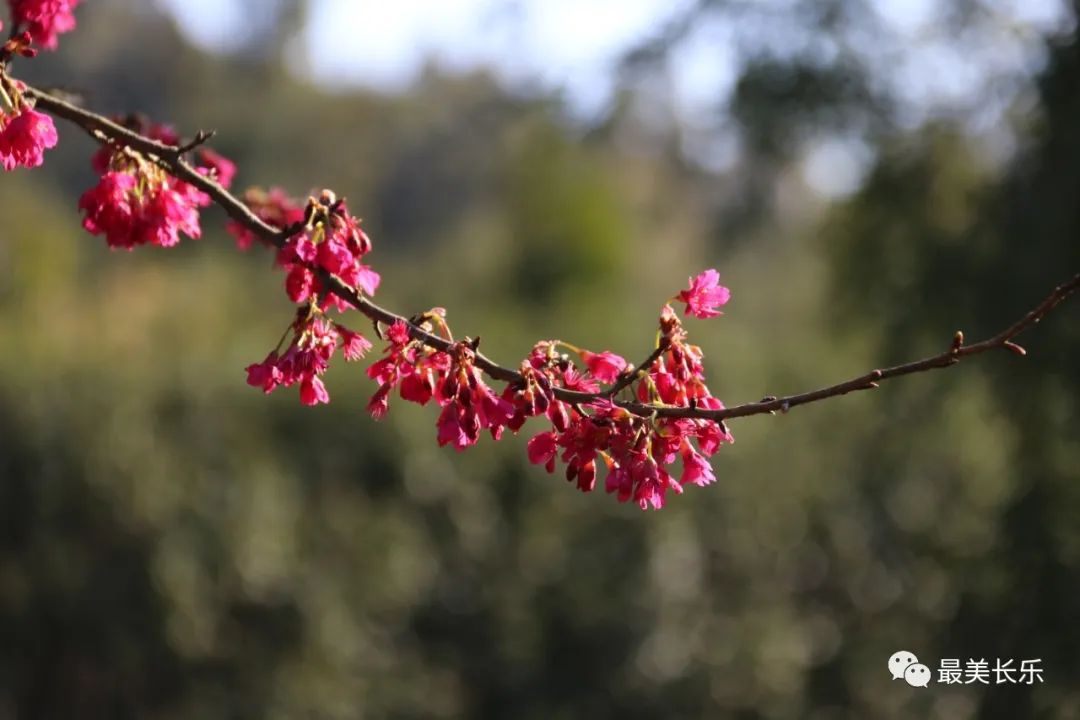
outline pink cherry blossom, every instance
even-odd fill
[[[199,171],[203,174],[210,176],[224,188],[230,187],[237,171],[236,164],[219,153],[209,148],[201,148],[199,152]]]
[[[319,198],[309,198],[307,208],[297,215],[281,195],[249,193],[248,204],[265,221],[280,227],[284,221],[287,227],[296,224],[296,216],[305,221],[302,227],[286,241],[277,254],[276,262],[292,278],[286,282],[287,293],[294,302],[305,302],[310,296],[318,296],[323,310],[334,308],[345,312],[352,306],[335,294],[324,292],[323,274],[334,275],[346,285],[370,296],[374,295],[381,281],[379,273],[361,261],[372,248],[371,240],[360,228],[359,220],[349,215],[345,204],[337,200],[330,191],[323,191]],[[247,248],[254,239],[246,229],[239,227],[231,229],[241,247]]]
[[[133,193],[138,181],[130,173],[106,172],[97,186],[83,194],[79,202],[79,209],[86,213],[82,224],[87,231],[95,235],[105,234],[110,246],[131,248],[134,244],[133,235],[135,227],[135,211],[132,205]]]
[[[709,269],[690,280],[690,287],[679,294],[676,299],[686,303],[686,312],[696,317],[704,319],[721,315],[715,308],[726,304],[730,298],[730,290],[723,286],[719,285],[719,273],[714,269]]]
[[[16,25],[25,25],[37,43],[50,50],[56,49],[58,35],[71,31],[76,25],[74,10],[81,0],[9,0],[13,20]]]
[[[328,403],[330,398],[325,386],[319,377],[312,375],[306,375],[302,381],[300,393],[302,403],[309,406]]]
[[[39,167],[43,162],[44,150],[57,146],[58,136],[52,118],[24,105],[15,115],[8,115],[0,111],[0,164],[8,171],[20,166],[28,168]]]
[[[283,382],[283,375],[277,365],[278,361],[278,356],[276,352],[271,352],[263,362],[250,365],[246,368],[248,384],[255,387],[261,387],[267,395]]]
[[[336,325],[318,317],[312,318],[302,312],[292,325],[293,337],[288,349],[280,355],[277,350],[270,353],[264,361],[246,367],[248,385],[261,387],[266,394],[281,386],[288,387],[299,382],[301,402],[307,405],[329,403],[330,396],[320,377],[328,369],[330,361],[337,350],[340,334]]]
[[[201,237],[197,204],[207,204],[208,200],[204,202],[201,193],[180,192],[169,185],[165,185],[149,193],[142,207],[142,213],[139,219],[143,236],[141,240],[142,244],[150,244],[165,247],[174,247],[179,241],[179,233],[183,233],[193,238]]]
[[[335,325],[342,342],[342,349],[344,357],[348,361],[354,361],[363,358],[372,347],[371,342],[366,339],[362,334],[353,331],[339,324]]]
[[[533,464],[540,464],[544,465],[549,473],[554,471],[556,454],[557,454],[556,433],[549,431],[540,433],[529,440],[527,447],[529,461]]]
[[[682,451],[683,467],[683,473],[680,479],[682,486],[690,483],[701,486],[709,485],[716,480],[713,470],[709,462],[692,448],[689,443],[684,442]]]
[[[183,235],[193,238],[201,237],[200,208],[210,205],[211,198],[192,184],[180,180],[131,150],[110,144],[102,146],[92,158],[92,166],[101,176],[98,186],[84,193],[78,205],[84,213],[84,228],[96,235],[104,235],[110,247],[130,249],[140,245],[175,246]],[[171,127],[149,122],[139,117],[117,118],[119,123],[135,132],[167,144],[178,144],[179,136]],[[212,151],[204,149],[209,165],[197,168],[204,175],[218,172],[213,167],[225,167],[232,164]]]
[[[289,271],[286,277],[286,288],[287,294],[292,302],[297,303],[303,303],[313,296],[315,289],[315,276],[308,268],[302,265],[294,265]]]
[[[196,239],[201,235],[198,207],[209,200],[200,193],[190,193],[183,184],[178,184],[168,177],[144,177],[136,170],[132,172],[109,171],[105,173],[96,187],[88,191],[80,198],[79,207],[85,213],[83,227],[94,235],[104,235],[110,247],[127,249],[146,244],[171,247],[178,243],[180,232]],[[140,191],[140,182],[145,186]]]
[[[614,383],[620,374],[628,365],[627,361],[621,357],[609,351],[605,351],[601,353],[593,353],[584,349],[580,354],[582,359],[586,364],[591,374],[598,380],[605,383]]]
[[[565,474],[583,493],[595,489],[599,460],[607,471],[604,488],[621,502],[633,502],[643,509],[662,509],[672,494],[681,494],[685,484],[706,485],[715,481],[715,473],[706,459],[723,444],[734,442],[724,423],[703,419],[657,417],[649,419],[632,413],[606,398],[582,405],[570,405],[556,398],[555,388],[579,389],[580,377],[564,357],[555,352],[555,342],[538,342],[521,369],[522,380],[509,385],[503,396],[515,402],[515,418],[507,425],[516,431],[527,417],[545,414],[553,429],[534,436],[528,444],[529,460],[553,472],[559,459],[566,465]],[[666,305],[659,316],[663,350],[645,370],[647,377],[634,382],[638,401],[680,407],[723,408],[723,404],[709,393],[705,380],[701,349],[687,341],[687,334],[674,310]],[[593,377],[613,382],[626,367],[625,361],[611,353],[578,352]],[[671,466],[681,459],[683,467],[679,481],[672,476]]]

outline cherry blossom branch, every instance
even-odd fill
[[[1038,305],[1013,324],[992,337],[970,345],[965,345],[962,332],[957,331],[950,349],[937,355],[883,369],[876,369],[853,379],[813,391],[784,397],[768,397],[758,402],[735,406],[718,411],[699,411],[684,415],[684,408],[672,408],[660,414],[670,417],[699,417],[721,420],[767,413],[786,412],[794,407],[857,391],[875,389],[881,381],[931,370],[948,368],[960,362],[962,358],[1003,348],[1023,357],[1027,350],[1012,341],[1019,335],[1040,322],[1058,305],[1080,289],[1080,273],[1072,278],[1058,286]]]
[[[663,339],[644,361],[632,370],[627,370],[610,386],[597,392],[589,393],[553,387],[555,397],[576,407],[603,399],[641,417],[687,418],[718,421],[763,414],[785,413],[795,407],[858,391],[876,388],[883,380],[950,367],[964,358],[1001,348],[1022,355],[1026,352],[1013,342],[1014,338],[1038,323],[1058,305],[1080,289],[1080,273],[1055,289],[1038,305],[1016,322],[991,338],[969,345],[964,345],[962,334],[958,332],[951,348],[940,354],[888,368],[874,370],[846,381],[808,392],[781,397],[767,397],[759,401],[720,409],[710,409],[696,406],[678,407],[614,399],[617,395],[646,373],[667,349]],[[35,101],[37,107],[74,124],[102,142],[129,147],[142,153],[177,177],[204,192],[235,221],[280,250],[298,227],[277,228],[263,221],[243,202],[210,177],[199,172],[184,158],[187,153],[206,142],[214,134],[200,131],[194,140],[185,144],[171,145],[146,137],[102,116],[32,87],[26,87],[23,92]],[[449,352],[454,344],[397,314],[383,308],[326,271],[319,276],[326,288],[373,321],[387,325],[405,323],[411,338],[439,351]],[[494,379],[509,382],[522,382],[522,375],[476,352],[474,365]]]

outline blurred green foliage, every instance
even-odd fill
[[[232,252],[216,211],[205,214],[206,239],[169,251],[115,253],[80,231],[75,198],[90,182],[89,141],[67,126],[46,170],[0,178],[0,718],[495,717],[1000,718],[1080,716],[1080,572],[1080,312],[1074,303],[1024,338],[1029,357],[994,356],[791,413],[733,423],[738,442],[715,458],[718,485],[677,497],[663,513],[644,514],[600,494],[584,495],[525,462],[523,437],[457,454],[437,448],[432,411],[398,403],[383,424],[362,410],[372,387],[355,365],[332,370],[330,407],[304,409],[287,390],[266,398],[244,385],[242,367],[264,356],[291,316],[267,254]],[[802,211],[773,208],[736,238],[716,235],[715,181],[668,153],[629,150],[618,127],[583,137],[552,99],[512,96],[483,74],[452,78],[431,70],[404,96],[321,92],[284,74],[273,58],[205,56],[186,46],[167,22],[139,4],[88,6],[61,53],[18,66],[28,79],[71,85],[96,109],[171,118],[184,132],[216,127],[220,149],[240,162],[240,183],[280,184],[299,196],[324,185],[345,193],[375,239],[385,304],[406,313],[444,304],[458,333],[481,333],[491,354],[509,362],[545,336],[637,357],[650,345],[658,305],[694,271],[714,263],[735,294],[725,318],[689,327],[707,353],[713,391],[733,403],[807,388],[943,347],[958,326],[974,337],[998,329],[1079,268],[1080,48],[1073,37],[1054,45],[1038,86],[1039,110],[1010,166],[981,162],[980,139],[947,122],[881,134],[878,163],[858,195],[825,209],[798,186]],[[809,77],[797,67],[751,66],[741,86],[736,121],[757,126],[760,143],[786,143],[832,107],[877,111],[873,97]],[[894,650],[909,649],[935,669],[939,658],[1043,658],[1046,684],[912,688],[889,679],[885,661]]]

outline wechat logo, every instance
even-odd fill
[[[930,669],[925,665],[918,662],[918,658],[912,653],[908,651],[897,651],[889,658],[888,667],[893,680],[902,679],[914,687],[927,687],[932,677]]]

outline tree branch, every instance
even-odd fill
[[[1038,305],[1013,324],[992,337],[971,345],[964,345],[960,332],[949,350],[937,355],[884,369],[878,369],[837,384],[796,395],[772,397],[719,410],[646,404],[637,402],[614,400],[614,396],[650,367],[663,353],[663,344],[652,352],[642,363],[611,386],[596,393],[585,393],[559,388],[554,389],[556,396],[566,402],[579,405],[602,399],[612,399],[615,404],[641,416],[706,419],[716,421],[762,414],[785,413],[792,408],[857,391],[876,388],[884,380],[953,366],[963,358],[1001,348],[1023,355],[1025,351],[1013,342],[1014,338],[1038,323],[1058,305],[1080,289],[1080,273],[1057,287]],[[144,154],[177,177],[204,192],[234,220],[279,249],[301,228],[277,228],[264,222],[240,200],[211,178],[201,174],[182,157],[189,151],[207,141],[212,133],[200,133],[187,145],[171,146],[138,134],[101,115],[89,111],[33,87],[27,87],[24,92],[36,101],[37,107],[74,124],[101,141],[119,143]],[[412,338],[435,349],[447,351],[452,343],[422,329],[405,318],[379,306],[335,277],[324,272],[320,275],[324,286],[373,321],[387,324],[406,322]],[[494,379],[509,382],[521,381],[519,373],[477,353],[474,364]]]

